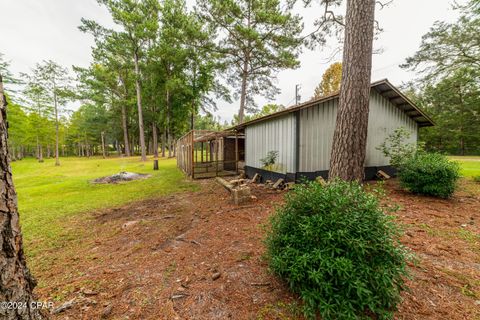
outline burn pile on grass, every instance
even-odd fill
[[[133,173],[131,172],[121,172],[116,174],[109,176],[98,178],[92,181],[92,183],[97,184],[116,184],[118,183],[131,181],[145,179],[152,177],[148,174]]]

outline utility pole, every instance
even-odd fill
[[[299,91],[301,87],[298,83],[296,86],[295,84],[295,105],[298,105],[300,101],[301,97],[299,93]]]

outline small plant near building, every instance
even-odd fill
[[[260,159],[261,164],[262,162],[263,167],[267,167],[275,164],[278,157],[279,152],[277,151],[269,151],[266,156],[265,158]]]
[[[376,148],[376,149],[381,151],[384,155],[386,157],[390,158],[390,164],[396,168],[400,168],[403,163],[413,156],[418,152],[423,150],[423,146],[418,146],[414,143],[410,143],[406,142],[411,138],[411,133],[407,129],[403,127],[398,127],[393,133],[389,135],[381,145]]]
[[[444,155],[432,153],[420,153],[408,159],[399,169],[398,174],[401,186],[414,193],[444,198],[452,196],[456,188],[458,179],[460,178],[460,168],[457,162],[451,161]]]
[[[259,160],[262,164],[262,168],[269,171],[279,172],[283,170],[281,165],[276,163],[278,158],[279,152],[277,151],[269,151],[266,156],[266,157]]]
[[[381,191],[367,192],[356,182],[347,182],[335,180],[324,186],[314,182],[297,185],[295,189],[286,195],[286,202],[271,219],[271,225],[266,237],[267,255],[271,270],[287,281],[291,289],[300,295],[304,303],[304,313],[309,318],[315,318],[318,314],[323,319],[353,319],[369,317],[385,319],[392,318],[397,305],[400,301],[400,293],[404,288],[404,278],[407,274],[406,263],[409,258],[409,251],[399,243],[399,229],[388,214],[391,210],[381,206],[379,198]]]

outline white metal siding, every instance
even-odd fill
[[[294,113],[288,115],[254,124],[246,127],[245,132],[245,157],[246,165],[257,168],[263,168],[260,160],[266,156],[269,151],[279,151],[277,162],[282,173],[295,172],[295,128],[296,126]]]
[[[386,140],[385,139],[399,127],[403,127],[409,131],[411,135],[408,141],[410,143],[416,143],[418,132],[418,124],[392,103],[386,98],[382,96],[376,91],[372,90],[370,101],[369,121],[367,143],[366,162],[365,166],[369,167],[374,166],[384,166],[389,165],[389,158],[384,157],[381,151],[375,149]]]
[[[317,171],[328,170],[330,158],[330,153],[335,125],[338,105],[338,99],[335,99],[301,110],[299,115],[300,119],[299,158],[299,172],[313,172]]]
[[[338,105],[338,98],[337,98],[299,111],[300,130],[299,135],[299,172],[311,172],[328,170]],[[246,127],[246,165],[257,168],[263,168],[260,159],[265,157],[269,151],[279,151],[279,157],[277,162],[281,167],[283,173],[296,171],[295,164],[296,123],[295,115],[292,113],[287,115],[251,125]],[[403,127],[412,132],[409,142],[416,143],[418,133],[418,124],[399,109],[387,99],[372,89],[370,104],[366,159],[365,167],[389,165],[389,160],[377,148],[396,128]]]
[[[329,170],[330,155],[336,119],[338,104],[338,98],[301,110],[300,114],[299,172],[311,172]],[[365,167],[389,165],[389,159],[383,156],[382,152],[376,149],[385,139],[389,135],[397,128],[402,126],[411,132],[410,142],[417,142],[417,137],[418,127],[417,123],[410,118],[387,99],[374,90],[372,90],[370,101],[369,121],[368,130],[366,160]]]

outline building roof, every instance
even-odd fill
[[[419,124],[420,127],[434,126],[433,120],[398,89],[390,83],[386,78],[382,80],[378,81],[371,84],[371,88],[377,91],[381,95],[386,98],[404,112],[412,119]],[[250,125],[261,122],[287,114],[325,102],[339,98],[339,92],[316,99],[311,100],[298,105],[292,106],[277,112],[258,118],[251,120],[230,128],[230,130],[234,129],[237,130],[242,129]]]

